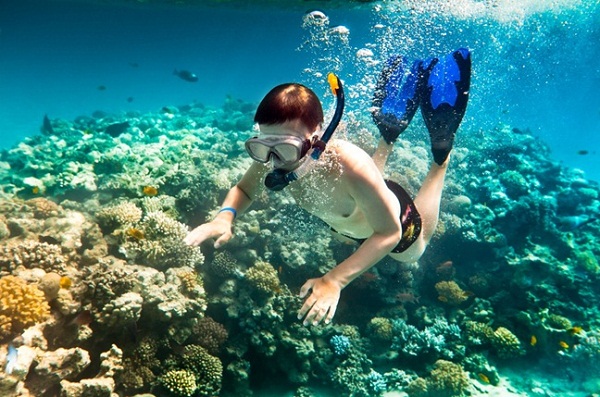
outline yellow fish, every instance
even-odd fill
[[[142,190],[142,193],[147,196],[155,196],[158,194],[158,190],[156,187],[150,186],[144,186]]]
[[[146,237],[145,236],[144,232],[136,228],[132,227],[126,231],[126,233],[127,235],[137,240],[142,240]]]
[[[482,382],[486,384],[490,384],[490,382],[489,377],[482,373],[478,373],[477,375]]]
[[[559,343],[560,347],[564,349],[568,349],[569,347],[569,345],[564,341],[559,341]]]
[[[537,337],[534,335],[532,335],[530,340],[530,344],[531,346],[535,346],[537,343]]]
[[[573,335],[580,334],[583,332],[583,328],[579,326],[575,326],[568,330],[569,334]]]

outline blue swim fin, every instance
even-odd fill
[[[421,61],[415,61],[409,70],[405,70],[406,58],[399,56],[392,56],[387,61],[379,76],[372,103],[375,109],[371,115],[383,138],[388,144],[392,144],[408,126],[418,108],[420,99],[420,80],[419,73]]]
[[[452,148],[455,135],[464,115],[468,100],[471,72],[471,58],[469,50],[465,48],[461,48],[442,58],[435,58],[423,61],[421,68],[421,73],[425,81],[421,101],[421,112],[426,126],[430,134],[432,151],[435,162],[441,165],[446,159]]]

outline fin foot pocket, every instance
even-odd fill
[[[468,100],[471,71],[471,58],[469,50],[465,48],[461,48],[442,58],[431,60],[422,71],[426,82],[423,89],[423,96],[421,102],[421,112],[426,126],[429,132],[431,140],[431,147],[435,162],[441,165],[447,158],[452,149],[455,135],[465,113]]]
[[[388,144],[392,144],[408,126],[418,108],[420,100],[420,80],[419,73],[421,61],[415,61],[409,70],[405,70],[406,58],[399,56],[392,56],[387,61],[379,76],[372,103],[375,109],[371,115],[383,138]]]

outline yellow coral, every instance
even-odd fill
[[[493,336],[491,340],[493,346],[496,350],[497,355],[501,358],[505,358],[505,359],[517,357],[524,354],[525,352],[521,345],[519,340],[511,331],[504,327],[498,327],[494,332]]]
[[[28,285],[23,279],[11,275],[0,278],[0,340],[6,337],[19,332],[32,325],[45,320],[50,314],[50,309],[43,292],[36,285]]]
[[[246,272],[246,278],[250,285],[251,285],[256,289],[269,294],[281,292],[280,283],[277,272],[270,263],[259,261]]]
[[[393,332],[393,326],[391,320],[387,318],[383,317],[376,317],[371,319],[368,325],[368,329],[376,339],[383,341],[392,341],[394,335]]]
[[[439,295],[437,299],[452,306],[457,306],[467,300],[471,294],[469,292],[463,291],[457,283],[453,281],[441,281],[437,283],[436,282],[435,287]]]

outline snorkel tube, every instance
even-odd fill
[[[266,176],[265,181],[265,185],[269,190],[276,191],[282,190],[292,182],[301,178],[309,172],[324,151],[328,142],[338,126],[344,110],[345,100],[343,88],[340,80],[334,73],[328,73],[328,82],[332,91],[336,98],[336,108],[333,116],[330,122],[320,140],[313,144],[312,151],[307,159],[294,171],[288,171],[281,169],[275,169]]]

